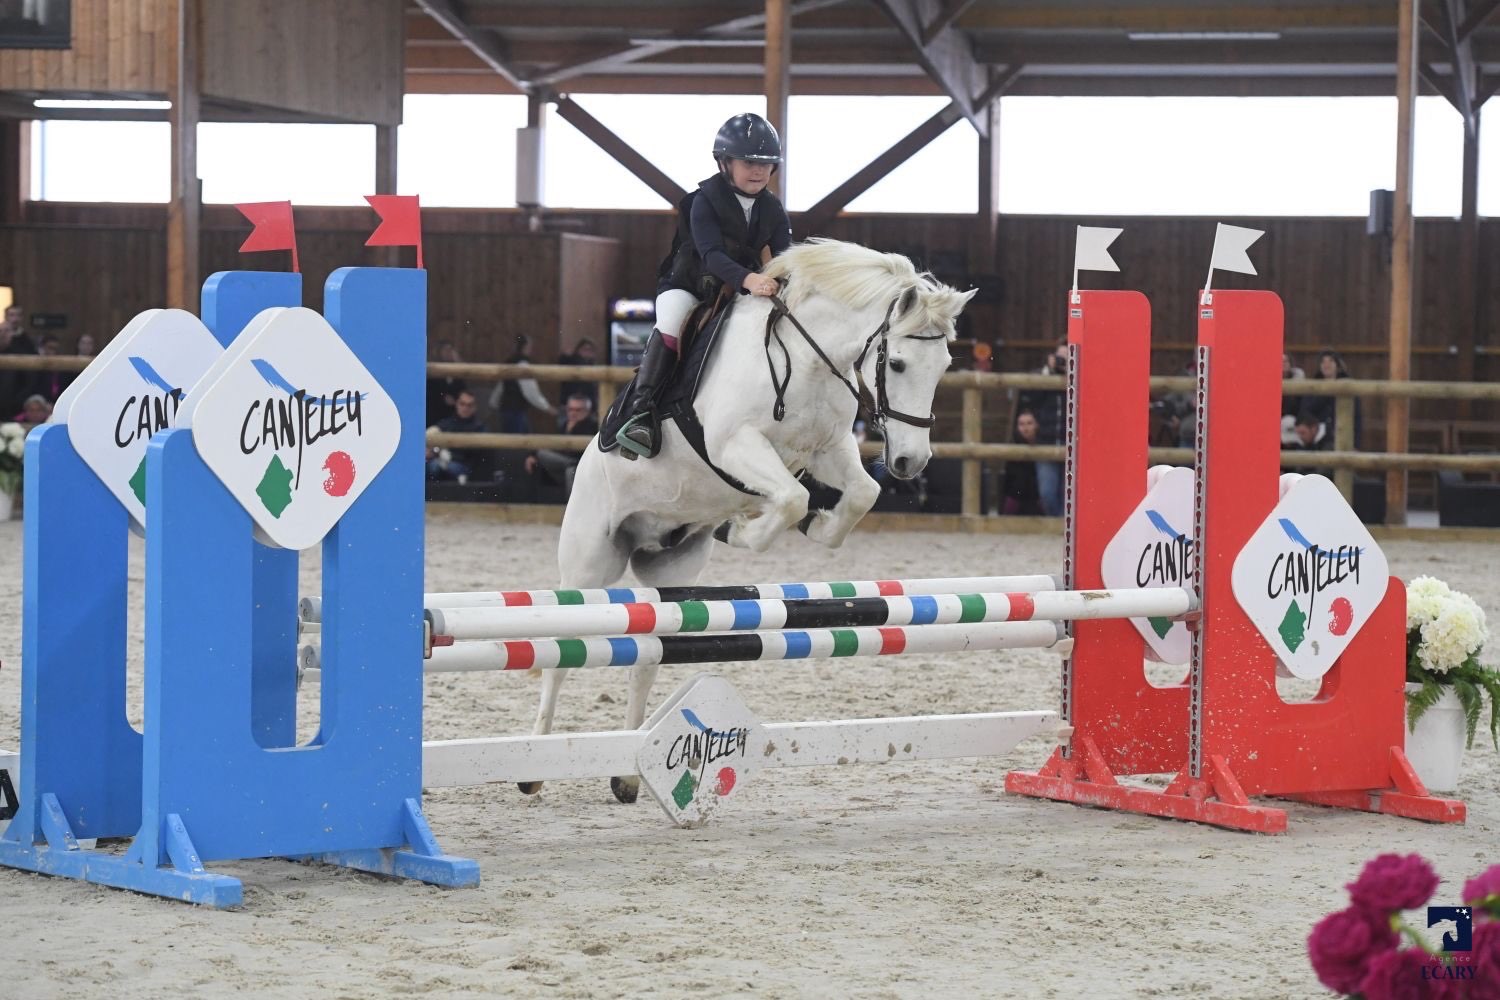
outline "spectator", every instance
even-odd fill
[[[466,483],[482,456],[470,449],[453,449],[430,447],[428,451],[427,476],[428,480],[456,480],[461,484]],[[467,390],[460,390],[455,400],[454,414],[442,418],[429,429],[445,433],[482,433],[486,429],[477,417],[477,402],[475,396]]]
[[[97,355],[94,338],[91,334],[83,334],[78,337],[74,353],[77,356],[93,358]],[[73,383],[81,372],[67,372],[61,373],[61,387],[59,394]]]
[[[565,488],[565,495],[570,495],[576,468],[582,456],[575,452],[564,452],[542,449],[528,456],[524,462],[526,471]],[[566,399],[560,430],[565,435],[591,437],[598,433],[598,425],[593,413],[593,402],[585,393],[577,392]]]
[[[1194,447],[1196,442],[1196,415],[1194,393],[1189,391],[1167,393],[1161,400],[1152,403],[1152,408],[1160,414],[1162,422],[1162,434],[1165,440],[1153,440],[1153,444],[1180,447]],[[1196,361],[1189,361],[1178,374],[1196,378],[1197,370]]]
[[[576,342],[572,352],[560,355],[556,362],[561,365],[590,366],[597,364],[596,349],[592,339],[584,338]],[[560,386],[559,399],[565,404],[571,397],[581,394],[588,398],[592,409],[597,406],[597,387],[595,383],[582,381],[565,381]]]
[[[1018,409],[1031,411],[1038,425],[1036,443],[1044,445],[1062,444],[1066,433],[1066,392],[1062,390],[1031,390],[1021,393]],[[1039,500],[1043,515],[1058,516],[1063,513],[1063,464],[1056,462],[1037,462],[1035,466]],[[1040,374],[1063,375],[1067,373],[1068,349],[1066,340],[1060,340],[1040,370]]]
[[[440,420],[455,414],[457,395],[467,388],[465,380],[455,377],[433,377],[426,380],[426,426],[435,426]],[[443,363],[459,363],[461,359],[452,342],[444,339],[435,345],[433,361]]]
[[[1012,460],[1005,463],[1002,490],[1002,513],[1006,515],[1039,515],[1043,513],[1039,495],[1036,462]],[[1017,414],[1013,439],[1015,443],[1033,445],[1038,443],[1039,424],[1035,415],[1030,410],[1022,409]]]
[[[33,394],[25,399],[20,412],[14,419],[28,431],[32,428],[46,423],[52,413],[52,404],[40,394]]]
[[[525,434],[531,431],[528,410],[532,406],[555,417],[557,410],[544,397],[534,379],[528,378],[504,380],[496,386],[489,398],[490,409],[499,414],[500,428],[503,433]],[[530,338],[523,334],[515,337],[515,349],[507,363],[511,364],[530,365]]]
[[[1296,417],[1302,409],[1303,398],[1284,394],[1282,408],[1284,437],[1294,423]],[[1293,357],[1288,353],[1283,352],[1282,381],[1306,379],[1305,373],[1302,368],[1296,366]]]
[[[1304,411],[1295,418],[1293,440],[1283,444],[1284,450],[1311,451],[1326,451],[1332,448],[1332,437],[1327,432],[1326,426],[1311,411]]]
[[[72,374],[60,371],[38,371],[33,373],[29,395],[41,395],[48,401],[55,403],[62,391],[73,379]],[[60,355],[61,344],[59,338],[54,335],[48,334],[41,339],[38,352],[40,356],[55,357]]]
[[[1324,426],[1326,435],[1331,442],[1336,438],[1336,396],[1311,396],[1305,398],[1299,412],[1306,411],[1316,417]],[[1312,376],[1312,380],[1326,380],[1347,379],[1351,377],[1344,361],[1336,351],[1325,349],[1319,354],[1318,369]],[[1357,449],[1362,425],[1361,400],[1356,397],[1353,402],[1354,410],[1354,431],[1353,440]]]
[[[40,351],[24,326],[24,310],[14,303],[5,310],[3,323],[0,328],[0,353],[12,355],[36,355]],[[37,373],[33,371],[0,370],[0,413],[11,413],[21,408],[25,399],[31,394],[31,387]]]

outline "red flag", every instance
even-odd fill
[[[240,248],[241,253],[280,250],[291,250],[293,271],[300,272],[296,243],[291,201],[268,202],[236,204],[236,208],[253,224],[254,228]]]
[[[416,246],[416,267],[423,268],[423,260],[419,200],[418,196],[386,195],[368,195],[366,200],[381,218],[381,222],[366,242],[365,246]]]

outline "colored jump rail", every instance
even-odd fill
[[[1008,752],[1027,737],[1057,733],[1060,719],[1054,710],[765,724],[764,745],[753,752],[758,767],[821,766],[997,756]],[[647,735],[641,729],[606,732],[429,741],[423,747],[423,781],[426,788],[458,787],[497,782],[525,782],[609,777],[636,773],[638,753]]]
[[[595,605],[474,608],[432,608],[427,611],[433,634],[463,641],[500,640],[553,636],[668,635],[678,633],[749,632],[778,629],[843,628],[870,626],[923,626],[957,624],[1145,617],[1175,619],[1193,611],[1192,597],[1181,588],[1160,589],[953,594],[789,600],[772,599]]]
[[[1053,648],[1068,643],[1063,626],[1053,621],[933,625],[910,627],[869,627],[748,633],[461,642],[433,649],[433,657],[425,661],[426,673],[554,668],[630,667],[640,665],[787,660],[1028,648]],[[320,668],[320,648],[303,645],[299,660],[305,672]]]
[[[1061,589],[1060,577],[1049,575],[1020,575],[995,577],[935,578],[927,579],[651,588],[608,588],[602,589],[432,593],[424,594],[424,608],[568,606],[722,600],[849,598],[936,594],[1026,592]],[[303,622],[319,622],[323,618],[321,597],[303,597],[298,608]]]

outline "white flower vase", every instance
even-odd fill
[[[8,521],[13,517],[14,507],[14,495],[2,489],[0,489],[0,522]]]
[[[1407,726],[1404,715],[1405,754],[1428,791],[1453,791],[1457,788],[1466,739],[1466,724],[1462,706],[1451,687],[1446,687],[1441,698],[1418,719],[1414,730]],[[1408,693],[1420,690],[1420,685],[1408,683],[1405,688]]]

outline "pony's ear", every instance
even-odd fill
[[[909,312],[917,305],[918,299],[918,288],[915,286],[910,286],[903,294],[900,299],[896,310],[897,314],[903,316]]]
[[[935,296],[934,307],[941,312],[951,318],[956,318],[967,304],[977,293],[977,288],[963,292],[944,286],[939,294]]]

